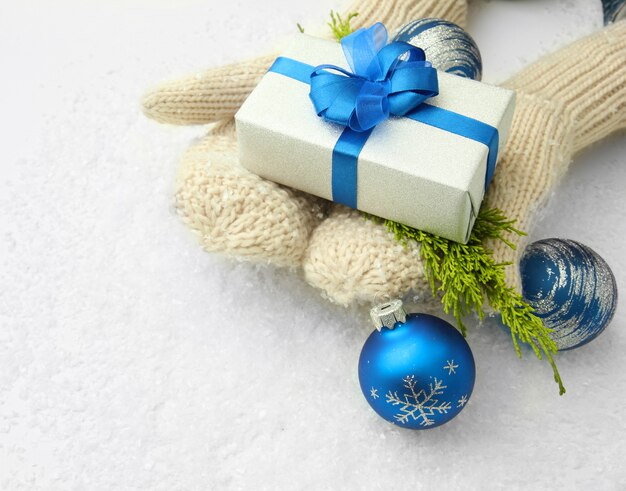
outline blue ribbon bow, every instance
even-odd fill
[[[345,127],[333,150],[332,159],[332,200],[353,208],[357,208],[357,185],[358,157],[375,126],[392,115],[405,117],[484,144],[489,148],[485,181],[485,191],[494,173],[498,151],[498,129],[485,123],[427,103],[426,99],[438,95],[437,72],[425,58],[423,50],[404,42],[393,42],[387,45],[387,32],[383,24],[378,23],[369,28],[362,28],[341,40],[342,48],[352,72],[333,65],[320,65],[315,67],[290,58],[278,57],[268,71],[280,74],[311,86],[309,95],[319,117]]]
[[[367,131],[386,119],[391,115],[404,116],[429,98],[438,95],[437,72],[425,58],[424,50],[403,42],[394,42],[387,45],[388,36],[384,24],[378,23],[369,28],[361,28],[343,39],[341,43],[344,53],[352,72],[333,65],[321,65],[316,67],[310,76],[310,97],[318,115],[326,120],[346,126],[357,132]]]

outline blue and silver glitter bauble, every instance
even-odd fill
[[[612,272],[606,262],[590,248],[573,240],[553,239],[546,239],[532,243],[525,251],[520,263],[523,296],[535,310],[535,314],[542,319],[545,326],[554,330],[549,336],[556,342],[559,351],[578,347],[592,340],[604,330],[613,317],[617,303],[617,285]]]
[[[604,24],[607,25],[613,22],[616,22],[625,18],[626,18],[626,0],[602,0],[603,11],[604,19]]]
[[[359,361],[359,378],[362,391],[370,406],[383,418],[401,427],[413,429],[431,428],[444,424],[456,416],[466,405],[471,395],[475,379],[475,362],[469,346],[460,332],[447,322],[437,317],[425,314],[406,314],[402,308],[402,302],[398,300],[375,307],[371,314],[377,329],[369,336],[362,349]]]
[[[455,24],[445,20],[433,18],[428,18],[413,21],[401,27],[392,41],[402,41],[418,47],[424,50],[426,58],[436,69],[475,80],[480,80],[482,73],[482,62],[479,50],[475,42],[467,32]]]

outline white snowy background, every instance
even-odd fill
[[[180,155],[206,128],[162,126],[143,118],[139,104],[142,92],[159,81],[265,51],[275,37],[294,31],[296,22],[317,27],[342,0],[170,0],[1,2],[0,14],[0,490],[263,489],[571,489],[626,490],[624,397],[626,392],[626,311],[621,305],[609,329],[589,346],[560,355],[558,363],[569,393],[559,398],[549,367],[528,353],[518,361],[507,335],[493,319],[478,327],[472,323],[468,339],[477,361],[477,385],[468,407],[450,424],[423,432],[406,431],[387,423],[371,412],[359,390],[356,368],[360,347],[371,330],[364,307],[346,310],[329,304],[299,276],[270,267],[236,262],[203,252],[172,210],[173,183]],[[555,236],[576,239],[594,248],[611,264],[621,290],[625,292],[626,200],[626,138],[623,132],[579,155],[532,235],[533,239]],[[469,28],[483,51],[485,82],[500,82],[529,62],[602,26],[600,0],[473,0]]]

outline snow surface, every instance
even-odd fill
[[[468,338],[477,361],[477,385],[467,408],[451,424],[421,432],[406,431],[385,422],[371,412],[359,391],[356,368],[360,348],[370,329],[365,308],[345,310],[329,304],[297,275],[270,267],[235,262],[204,253],[172,210],[172,191],[179,155],[206,129],[167,127],[145,119],[138,108],[142,92],[157,81],[264,51],[277,34],[292,32],[297,21],[315,27],[341,0],[233,0],[70,1],[40,2],[29,0],[0,5],[0,127],[3,136],[0,170],[0,490],[200,489],[626,489],[624,399],[626,391],[626,313],[621,306],[608,330],[593,343],[558,358],[568,394],[559,398],[549,367],[528,353],[518,362],[507,335],[494,320],[472,327]],[[576,239],[596,249],[612,266],[621,290],[625,291],[626,138],[623,132],[579,156],[532,236],[536,239],[553,236]],[[600,2],[588,0],[473,1],[469,28],[483,50],[486,81],[499,82],[535,58],[602,26]]]

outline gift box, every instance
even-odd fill
[[[467,242],[490,178],[493,173],[498,149],[503,147],[508,137],[514,109],[515,92],[442,72],[436,72],[439,93],[404,116],[391,116],[367,131],[355,132],[343,125],[320,117],[309,93],[313,90],[309,78],[315,67],[332,65],[344,70],[339,76],[349,73],[350,67],[340,44],[299,33],[271,69],[264,76],[235,116],[241,164],[250,171],[270,180],[459,242]]]

